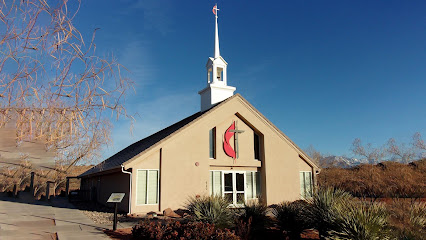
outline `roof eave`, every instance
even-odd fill
[[[79,178],[84,178],[93,177],[101,175],[104,175],[121,171],[121,166],[115,166],[117,167],[113,167],[109,169],[108,169],[93,173],[85,174],[84,173],[76,177]]]

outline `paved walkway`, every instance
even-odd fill
[[[103,239],[109,239],[102,231],[103,228],[112,228],[108,226],[96,224],[88,218],[79,210],[70,204],[63,198],[56,199],[49,203],[40,201],[34,201],[25,193],[21,193],[19,199],[4,197],[0,197],[0,239],[4,240],[15,239],[19,240],[22,239],[38,239],[81,240],[88,239],[92,240]]]

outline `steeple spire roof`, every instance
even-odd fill
[[[231,86],[227,86],[227,67],[228,63],[220,55],[219,47],[218,24],[218,18],[217,13],[218,9],[216,4],[213,8],[213,12],[215,16],[215,40],[214,57],[209,57],[206,65],[207,75],[207,87],[202,90],[198,92],[201,97],[201,111],[205,111],[213,106],[218,103],[232,96],[236,88]]]
[[[213,8],[213,12],[215,15],[215,41],[214,54],[214,58],[218,58],[220,55],[219,44],[218,27],[218,17],[217,12],[219,9],[217,7],[217,3]]]

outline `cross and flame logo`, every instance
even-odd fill
[[[235,130],[235,120],[231,125],[226,131],[224,137],[223,147],[226,154],[227,155],[235,159],[236,157],[236,152],[232,147],[230,143],[230,140],[235,134],[236,133],[230,130]]]
[[[243,130],[239,130],[235,121],[233,121],[233,122],[229,128],[226,131],[224,135],[224,139],[223,146],[225,152],[228,156],[233,158],[234,160],[239,158],[239,151],[238,138],[238,134],[242,133],[245,131]],[[230,143],[230,140],[233,136],[234,138],[234,147],[233,149]]]

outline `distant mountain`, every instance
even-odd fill
[[[343,156],[337,156],[331,155],[333,156],[329,156],[323,157],[320,161],[320,165],[323,167],[334,167],[347,168],[359,165],[360,164],[367,163],[369,162],[365,159],[350,158]]]

